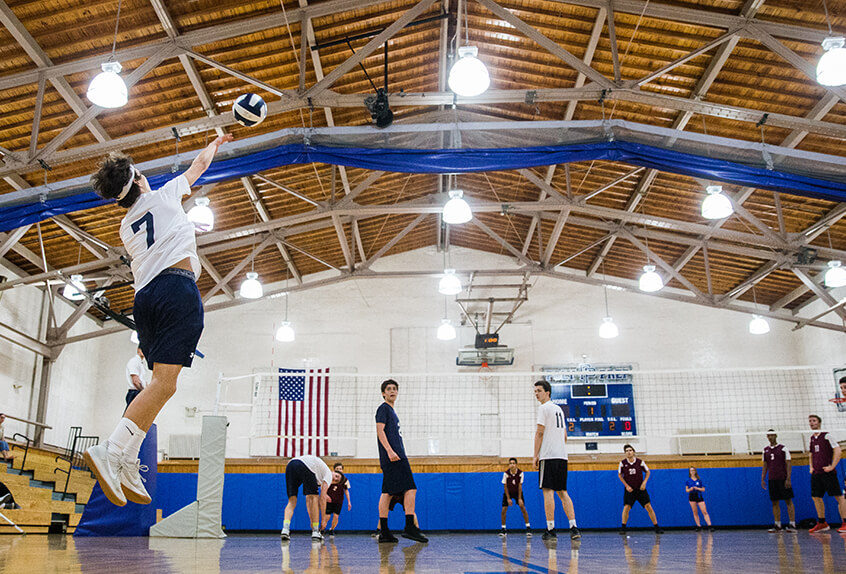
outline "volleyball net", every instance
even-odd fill
[[[846,441],[846,406],[829,401],[839,395],[837,380],[846,372],[829,366],[729,369],[574,371],[462,373],[364,374],[333,369],[284,373],[267,369],[247,375],[219,378],[217,409],[230,418],[231,456],[294,456],[305,453],[332,456],[369,458],[377,456],[374,413],[383,401],[379,385],[389,377],[399,384],[399,396],[395,406],[408,455],[487,456],[530,456],[536,424],[537,403],[533,383],[544,378],[552,383],[552,398],[565,411],[572,452],[585,452],[584,443],[598,443],[598,452],[618,452],[626,441],[651,454],[699,454],[760,452],[766,442],[766,430],[776,428],[780,441],[794,451],[807,450],[808,414],[816,414],[823,418],[823,427]]]

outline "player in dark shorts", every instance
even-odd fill
[[[377,410],[375,418],[381,469],[383,474],[382,492],[379,502],[380,531],[379,542],[397,542],[398,540],[388,529],[388,517],[391,495],[403,494],[403,504],[406,514],[406,522],[403,537],[420,542],[428,542],[416,523],[415,510],[416,486],[410,465],[406,455],[400,431],[399,420],[393,407],[398,395],[398,383],[391,378],[383,382],[381,386],[382,395],[385,401]]]
[[[631,444],[625,444],[624,449],[626,456],[620,463],[618,467],[618,478],[625,487],[623,501],[622,522],[620,534],[626,534],[629,513],[635,503],[639,502],[647,512],[653,524],[655,532],[659,534],[664,533],[659,525],[646,488],[651,472],[645,462],[635,456],[635,449]]]
[[[518,463],[517,459],[513,457],[509,459],[509,466],[503,475],[502,482],[504,490],[502,500],[502,505],[501,520],[502,524],[500,536],[506,536],[506,517],[508,508],[515,500],[521,511],[524,519],[526,530],[526,536],[532,536],[531,528],[527,511],[525,506],[522,487],[524,476],[523,472],[518,467]]]
[[[830,530],[825,518],[825,509],[823,497],[827,494],[836,498],[842,522],[838,532],[846,535],[846,502],[837,475],[837,466],[841,457],[841,449],[835,438],[829,432],[821,432],[821,418],[817,415],[811,414],[808,419],[810,428],[816,432],[810,437],[810,453],[811,493],[818,517],[818,523],[810,530],[810,534]]]
[[[327,494],[329,498],[325,505],[323,516],[322,530],[324,535],[334,536],[339,521],[339,517],[343,506],[344,496],[346,492],[348,507],[349,512],[351,509],[351,503],[349,499],[349,481],[343,473],[334,469],[332,482],[327,489]],[[332,521],[331,528],[327,534],[326,529],[329,523],[330,516],[332,516]],[[336,468],[342,468],[342,465],[338,464]]]
[[[766,431],[769,444],[764,449],[762,457],[762,467],[761,484],[762,488],[769,491],[774,519],[774,525],[768,531],[774,534],[783,530],[787,532],[796,532],[795,515],[795,510],[793,502],[794,495],[791,482],[792,465],[790,452],[785,446],[777,442],[777,435],[773,428]],[[789,524],[782,528],[780,502],[785,501],[789,518]],[[765,482],[768,474],[769,481]]]
[[[688,494],[690,506],[692,511],[697,531],[701,530],[701,526],[698,511],[701,511],[707,526],[710,531],[714,531],[706,506],[703,495],[705,488],[703,483],[699,476],[696,468],[692,466],[689,469],[689,478],[685,484],[685,489]]]

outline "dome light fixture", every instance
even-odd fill
[[[818,63],[816,71],[816,75],[818,83],[825,86],[830,86],[834,87],[846,84],[846,46],[846,38],[842,37],[830,37],[823,39],[822,46],[825,52],[821,57]]]
[[[74,274],[70,276],[70,283],[66,283],[62,292],[63,297],[72,301],[79,301],[85,299],[84,293],[86,290],[83,281],[82,275]]]
[[[472,220],[472,212],[470,206],[463,197],[464,193],[461,189],[454,189],[448,192],[450,198],[444,206],[443,211],[443,220],[449,224],[462,224]]]
[[[437,337],[439,340],[446,341],[454,340],[456,337],[456,331],[450,320],[447,318],[441,319],[441,324],[437,330]]]
[[[455,269],[445,269],[444,274],[439,283],[439,293],[446,295],[455,295],[461,292],[463,288],[460,280],[455,273]]]
[[[295,332],[290,322],[286,320],[282,322],[279,328],[276,332],[275,337],[277,341],[284,342],[293,342],[295,339]]]
[[[187,216],[189,220],[193,223],[196,232],[201,233],[213,230],[214,226],[214,214],[209,206],[210,202],[209,198],[205,197],[195,198],[195,205],[188,211]]]
[[[751,320],[748,325],[749,333],[756,335],[766,334],[770,331],[770,327],[768,321],[761,316],[753,313]]]
[[[619,334],[619,330],[617,325],[613,321],[612,317],[606,315],[603,319],[599,329],[599,336],[604,339],[609,339],[616,338]]]
[[[706,188],[707,195],[701,205],[701,215],[706,219],[712,220],[717,219],[722,219],[730,216],[734,211],[732,204],[729,198],[722,193],[722,186],[716,185],[711,185]]]
[[[263,295],[263,287],[256,272],[251,271],[246,273],[246,278],[242,283],[240,287],[240,294],[243,298],[252,299],[260,299]]]
[[[828,262],[828,268],[824,276],[824,283],[826,287],[833,288],[841,287],[846,285],[846,269],[843,268],[840,260],[832,260]]]
[[[101,66],[102,71],[96,75],[89,85],[87,92],[87,96],[90,102],[100,107],[111,109],[123,107],[128,101],[128,89],[124,81],[119,74],[123,68],[119,62],[109,61],[103,63]]]
[[[664,286],[664,282],[660,275],[656,271],[656,266],[649,264],[643,267],[644,272],[639,279],[639,290],[650,293],[660,291]]]
[[[453,65],[449,72],[448,81],[449,88],[456,94],[463,97],[475,97],[485,92],[490,87],[490,76],[486,66],[478,57],[478,48],[474,46],[460,46],[458,50],[458,59]]]

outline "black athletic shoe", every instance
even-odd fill
[[[711,526],[709,526],[708,529],[709,532],[715,532],[715,527]]]
[[[542,539],[545,540],[557,539],[557,535],[555,531],[553,530],[546,530],[542,536]]]
[[[506,529],[501,529],[501,530],[499,534],[500,537],[505,537],[507,533],[506,534]]]
[[[380,532],[378,539],[378,543],[397,543],[398,539],[389,531],[385,533]]]
[[[783,530],[788,533],[795,533],[798,531],[797,530],[796,526],[792,524],[788,524],[788,525],[783,527]]]
[[[700,532],[702,529],[702,527],[700,526],[696,526],[695,529],[696,532]]]
[[[769,533],[778,533],[782,531],[782,527],[779,525],[772,525],[768,530]]]
[[[428,539],[422,532],[418,527],[414,526],[413,527],[405,529],[402,534],[403,537],[417,542],[426,543],[428,542]]]
[[[659,525],[655,525],[654,528],[655,533],[658,534],[663,534],[664,532],[664,531]]]
[[[570,528],[570,536],[571,540],[578,540],[581,538],[581,534],[578,528],[574,526]]]
[[[332,529],[328,531],[328,536],[333,537],[334,539],[335,534],[335,530],[333,529]],[[324,534],[325,536],[325,533]]]
[[[371,538],[378,538],[380,535],[380,530],[377,529],[377,530],[372,533],[371,534]]]
[[[621,528],[618,532],[618,534],[622,535],[626,535],[627,533],[627,529],[625,528]]]
[[[533,536],[532,530],[530,528],[526,528],[526,536],[530,538],[531,537]]]
[[[290,533],[283,530],[280,534],[281,540],[285,541],[289,541],[290,539]]]

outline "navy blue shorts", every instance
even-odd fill
[[[392,494],[391,495],[403,493],[409,490],[416,490],[416,486],[410,465],[407,459],[400,459],[399,461],[389,462],[381,467],[383,474],[382,493]]]
[[[11,450],[7,442],[3,440],[0,440],[0,451],[9,451]]]
[[[319,485],[315,475],[302,460],[293,459],[287,464],[285,473],[286,487],[288,498],[297,496],[300,486],[302,485],[304,495],[315,495],[319,494]]]
[[[204,313],[202,300],[192,272],[183,269],[169,268],[163,271],[139,291],[135,295],[133,315],[137,330],[140,347],[151,371],[155,363],[190,367],[204,326]]]

